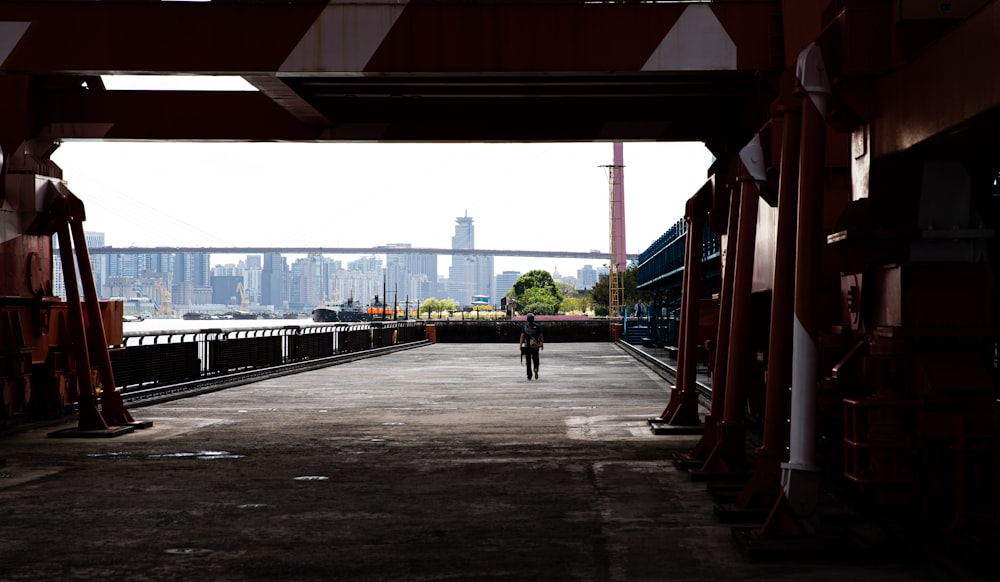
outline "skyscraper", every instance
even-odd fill
[[[66,297],[66,290],[61,257],[58,251],[58,242],[56,237],[52,237],[53,245],[53,274],[52,278],[53,290],[53,295],[64,298]],[[99,298],[101,294],[101,289],[108,275],[105,266],[107,261],[105,255],[90,255],[90,263]],[[87,231],[85,237],[87,248],[105,247],[105,234],[101,232],[91,232]],[[75,263],[73,269],[77,272],[78,286],[82,296],[85,292],[80,288],[78,269]]]
[[[520,277],[522,273],[518,271],[504,271],[503,273],[496,275],[496,298],[492,301],[495,303],[499,303],[500,298],[504,297],[510,289],[512,289],[514,285]]]
[[[592,287],[597,283],[599,274],[597,270],[594,269],[592,265],[588,264],[583,267],[584,268],[578,270],[577,274],[578,286],[579,289],[588,289]]]
[[[399,301],[404,301],[408,296],[411,300],[436,296],[437,266],[437,255],[410,253],[387,253],[386,269],[387,273],[387,291],[398,291]],[[386,248],[410,248],[410,243],[387,244]]]
[[[263,268],[261,274],[261,298],[260,303],[264,305],[271,305],[278,309],[284,307],[288,296],[283,292],[287,269],[286,260],[280,253],[266,253],[263,257]]]
[[[452,264],[449,270],[448,296],[461,305],[469,305],[473,295],[486,295],[493,299],[493,257],[484,255],[463,255],[452,255]],[[474,249],[474,231],[473,220],[466,212],[465,216],[456,218],[455,234],[452,238],[452,249]]]

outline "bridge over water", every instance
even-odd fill
[[[547,251],[496,249],[463,249],[416,247],[389,247],[385,246],[367,247],[257,247],[253,246],[239,247],[188,247],[184,246],[170,247],[95,247],[90,249],[90,254],[124,254],[199,253],[222,254],[262,254],[267,253],[290,254],[387,254],[430,255],[475,255],[548,258],[591,259],[599,260],[609,258],[609,253],[601,251]],[[639,254],[627,254],[630,261],[638,258]]]

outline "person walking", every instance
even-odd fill
[[[642,325],[646,313],[646,309],[642,298],[639,298],[634,308],[634,315],[637,319],[638,324]]]
[[[535,318],[534,314],[530,313],[526,316],[527,322],[521,327],[520,342],[520,347],[522,355],[528,356],[526,365],[527,379],[532,380],[532,371],[534,374],[534,378],[538,380],[538,374],[540,358],[540,352],[543,348],[543,333],[541,324],[534,322]]]

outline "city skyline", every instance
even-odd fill
[[[413,248],[405,242],[379,246],[395,252],[385,254],[385,260],[373,254],[346,262],[313,251],[297,259],[273,252],[234,255],[235,262],[218,263],[208,253],[193,249],[164,248],[139,250],[125,249],[106,250],[105,233],[86,231],[88,246],[106,251],[91,253],[91,263],[101,299],[117,298],[124,301],[126,314],[173,316],[192,311],[208,313],[234,309],[268,312],[307,311],[329,300],[355,299],[365,303],[381,300],[418,302],[426,298],[451,299],[461,306],[472,304],[474,296],[486,296],[496,305],[523,272],[507,270],[493,274],[493,256],[454,254],[447,278],[438,273],[434,256],[408,252]],[[591,287],[602,270],[588,264],[574,275],[553,269],[551,273],[556,280],[580,289]],[[475,250],[474,217],[457,217],[451,250]],[[53,278],[54,294],[65,297],[61,255],[56,254]]]
[[[608,165],[612,163],[612,143],[405,144],[145,143],[66,141],[52,154],[70,188],[87,206],[86,230],[105,232],[109,246],[319,246],[369,247],[400,241],[418,247],[444,248],[455,216],[476,216],[478,248],[608,249]],[[624,146],[627,251],[637,255],[683,215],[683,203],[704,183],[712,158],[702,144],[627,142]],[[495,271],[535,269],[576,271],[584,262],[496,258]],[[441,257],[438,268],[445,273],[450,261]]]

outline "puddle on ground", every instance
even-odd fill
[[[235,454],[225,451],[199,451],[195,452],[183,452],[159,454],[148,455],[148,459],[173,458],[195,458],[201,460],[228,459],[236,459],[243,458],[244,455]]]
[[[249,503],[247,504],[242,504],[236,507],[240,509],[257,509],[270,508],[275,507],[271,504],[259,503]]]
[[[165,550],[165,553],[169,554],[180,555],[202,555],[207,554],[212,552],[212,550],[204,548],[170,548]]]
[[[112,452],[92,453],[87,453],[87,457],[95,458],[114,457],[118,457],[127,456],[131,453],[127,452],[116,451]]]
[[[293,480],[300,481],[318,481],[327,480],[330,478],[326,476],[310,475],[305,476],[298,476],[293,478]]]

